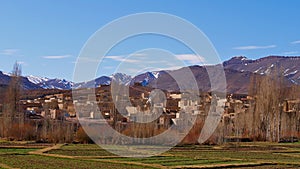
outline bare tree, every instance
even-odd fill
[[[13,68],[13,70],[11,74],[11,78],[6,92],[4,104],[3,118],[4,120],[4,137],[10,137],[13,135],[12,134],[16,135],[16,133],[12,133],[13,129],[15,131],[22,131],[14,129],[23,127],[20,125],[24,125],[24,116],[20,109],[19,102],[21,94],[22,85],[21,78],[21,65],[16,62]],[[21,138],[23,133],[19,133],[19,138]]]
[[[282,105],[284,98],[284,89],[282,71],[276,67],[272,74],[264,76],[260,76],[254,75],[251,79],[251,84],[249,94],[254,97],[254,101],[251,105],[251,109],[253,113],[252,122],[252,134],[254,137],[256,139],[264,141],[279,141],[280,137],[281,115],[281,109],[280,105]]]

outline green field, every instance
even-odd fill
[[[209,146],[201,145],[176,147],[165,153],[159,156],[144,158],[129,158],[119,157],[106,151],[95,145],[74,145],[76,144],[48,146],[37,148],[33,145],[29,146],[25,144],[0,145],[0,168],[36,168],[40,169],[45,168],[86,168],[154,168],[227,168],[225,167],[237,168],[300,168],[300,143],[273,143],[257,142],[255,143],[228,143],[221,146]]]

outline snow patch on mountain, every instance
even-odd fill
[[[8,76],[11,76],[11,73],[3,72],[1,73]]]
[[[262,68],[263,67],[259,67],[258,69],[254,71],[254,73],[258,73]]]
[[[44,77],[39,77],[31,75],[30,75],[26,77],[28,78],[27,79],[31,82],[35,84],[37,84],[45,82],[51,79]]]
[[[152,74],[156,77],[154,78],[159,78],[160,74],[160,72],[158,71],[156,72],[152,72]]]
[[[285,74],[291,69],[288,69],[290,68],[286,69],[283,73]]]
[[[67,90],[72,89],[72,88],[74,84],[73,82],[65,80],[66,79],[49,79],[46,81],[44,81],[40,83],[38,83],[39,86],[45,89],[54,89]]]
[[[290,76],[295,74],[299,71],[298,70],[294,70],[296,71],[293,71],[289,73],[284,74],[284,76]]]

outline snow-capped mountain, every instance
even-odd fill
[[[21,77],[21,83],[23,84],[21,84],[24,89],[38,89],[41,88],[37,85],[29,81],[28,78],[25,77]],[[9,85],[11,78],[11,74],[8,73],[4,73],[0,71],[0,86],[5,86]]]
[[[246,71],[262,75],[267,75],[272,73],[276,71],[279,71],[292,82],[296,84],[300,84],[300,57],[296,57],[274,56],[270,56],[254,60],[249,59],[243,56],[238,56],[240,57],[234,57],[229,60],[224,62],[223,64],[224,68],[229,69],[237,70],[242,72]]]
[[[72,89],[72,88],[74,84],[73,82],[65,80],[66,79],[50,79],[48,80],[37,84],[41,87],[45,89],[56,89],[67,90]]]
[[[127,85],[131,82],[132,78],[131,76],[123,73],[117,73],[110,76],[102,76],[93,80],[87,82],[83,82],[75,84],[73,87],[74,88],[90,88],[97,87],[101,85],[110,85],[113,79],[115,82]]]
[[[131,85],[137,82],[143,84],[141,85],[146,86],[150,83],[156,79],[157,79],[162,75],[160,74],[164,74],[167,72],[163,71],[156,71],[152,72],[147,72],[136,76],[132,79],[131,84]]]
[[[44,89],[55,89],[68,90],[72,88],[74,84],[73,82],[65,80],[66,79],[56,79],[58,78],[52,79],[44,77],[41,77],[30,75],[26,77],[30,82],[39,86]]]
[[[27,79],[31,82],[35,84],[37,84],[45,82],[51,79],[44,77],[39,77],[31,75],[30,75],[26,77],[28,78]]]
[[[132,79],[133,78],[129,75],[122,73],[115,73],[117,74],[113,74],[113,75],[109,77],[115,82],[126,85],[130,84],[130,83]]]
[[[247,93],[248,86],[250,82],[250,78],[252,74],[265,75],[271,74],[274,72],[279,71],[289,82],[300,85],[300,57],[270,56],[254,60],[241,56],[238,57],[234,57],[227,61],[223,62],[224,69],[227,81],[227,91],[233,93]],[[74,88],[88,88],[97,87],[100,85],[109,85],[113,81],[127,85],[133,85],[136,83],[140,83],[141,85],[173,91],[178,90],[178,86],[175,80],[169,75],[170,71],[166,70],[161,71],[147,72],[132,77],[123,73],[117,73],[110,76],[102,76],[91,81],[74,84],[73,82],[62,79],[56,79],[44,78],[32,76],[22,77],[22,85],[24,89],[57,89],[68,90]],[[190,68],[194,75],[200,89],[204,91],[208,90],[210,87],[209,81],[205,67],[201,66],[191,66],[183,68],[177,70],[173,70],[173,72],[179,72],[179,73],[185,69]],[[7,86],[11,78],[11,75],[0,71],[0,86]]]
[[[97,87],[101,85],[109,85],[111,82],[111,78],[107,76],[102,76],[98,78],[97,79],[86,82],[75,83],[73,87],[74,88],[76,89],[81,88],[92,88]]]

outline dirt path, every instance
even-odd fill
[[[52,150],[59,149],[65,144],[56,144],[56,145],[49,147],[45,147],[47,148],[40,149],[33,151],[29,152],[29,154],[35,154],[39,155],[47,152]]]
[[[46,153],[52,150],[59,149],[63,146],[65,145],[63,144],[56,144],[58,145],[54,145],[54,146],[41,149],[29,152],[28,154],[46,156],[51,157],[64,158],[71,159],[75,159],[86,160],[103,162],[121,164],[134,165],[138,166],[147,167],[158,168],[163,169],[167,168],[167,167],[157,164],[148,164],[136,162],[124,161],[113,160],[110,158],[120,158],[117,156],[90,156],[92,157],[86,156],[73,156],[56,154],[52,154]],[[95,159],[95,157],[97,158],[99,159]],[[109,158],[111,159],[108,159]]]
[[[39,149],[34,151],[28,152],[28,154],[37,155],[48,156],[52,157],[65,158],[74,159],[74,156],[61,155],[57,154],[52,154],[46,153],[52,150],[59,149],[63,146],[65,145],[63,144],[58,144],[54,145],[54,146],[41,149]]]
[[[29,154],[45,156],[61,158],[74,159],[82,160],[95,161],[109,163],[121,164],[132,165],[143,167],[149,167],[163,169],[172,168],[203,168],[201,169],[207,168],[205,169],[214,168],[234,168],[249,167],[253,167],[271,165],[276,165],[280,164],[287,165],[298,165],[300,164],[296,162],[294,163],[286,162],[288,163],[279,163],[270,161],[270,162],[263,161],[241,162],[232,163],[224,164],[212,164],[198,165],[200,164],[194,165],[186,165],[170,166],[166,166],[159,164],[150,164],[134,161],[117,160],[113,158],[121,158],[118,156],[75,156],[56,154],[52,154],[48,153],[49,151],[57,149],[60,149],[65,144],[58,144],[51,147],[44,148],[29,152]],[[5,168],[12,168],[10,167],[0,163],[0,167]],[[242,159],[226,158],[228,160],[240,160]],[[282,153],[282,155],[286,155],[288,156],[290,154],[286,154]],[[299,157],[300,156],[296,155],[295,156]],[[290,156],[294,156],[295,155],[290,155]],[[168,156],[172,156],[174,155],[170,155]],[[221,159],[224,160],[224,158]]]

